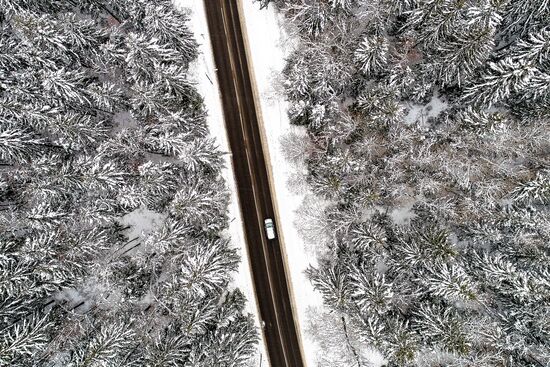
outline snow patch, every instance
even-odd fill
[[[115,133],[126,129],[130,130],[138,127],[138,123],[129,111],[122,111],[122,112],[118,112],[113,115],[113,121],[117,125],[112,129],[113,133]]]
[[[124,226],[130,226],[125,233],[130,240],[136,238],[142,240],[161,226],[168,216],[166,213],[159,213],[148,209],[144,207],[141,207],[125,215],[120,220],[120,224]]]
[[[394,209],[390,212],[390,216],[396,225],[406,225],[410,223],[411,219],[413,219],[416,215],[412,210],[414,205],[414,201],[410,203]]]
[[[450,106],[443,96],[443,99],[437,91],[436,91],[429,102],[425,105],[414,104],[412,103],[407,103],[406,106],[408,112],[404,119],[407,124],[412,124],[417,123],[422,126],[427,124],[429,118],[436,118],[444,111]]]

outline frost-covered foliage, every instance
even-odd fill
[[[197,57],[197,45],[188,29],[186,16],[175,9],[170,1],[34,0],[0,0],[0,366],[216,366],[222,360],[225,366],[244,366],[256,343],[256,331],[249,315],[243,314],[245,298],[239,291],[227,288],[239,258],[220,233],[227,225],[228,193],[220,173],[223,164],[222,155],[208,135],[203,103],[187,75],[189,63]],[[158,214],[162,222],[145,236],[129,238],[120,218],[139,209]]]
[[[300,44],[290,55],[283,75],[291,122],[306,127],[309,140],[304,151],[309,183],[319,200],[331,202],[322,213],[316,213],[315,222],[325,224],[322,233],[305,234],[305,239],[323,243],[318,267],[307,270],[314,287],[323,294],[325,305],[339,316],[346,326],[338,337],[347,351],[348,365],[369,366],[364,351],[374,347],[384,355],[389,366],[456,366],[509,367],[550,365],[550,34],[550,2],[531,0],[375,0],[371,1],[274,0],[270,2],[286,17]],[[330,357],[321,366],[332,366]]]

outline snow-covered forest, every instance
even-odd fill
[[[289,114],[292,123],[304,127],[308,137],[290,133],[283,143],[288,160],[306,160],[308,186],[317,196],[303,203],[304,237],[318,249],[320,266],[308,269],[308,277],[323,297],[328,313],[317,316],[319,341],[326,351],[337,345],[346,352],[318,363],[321,367],[368,366],[372,347],[384,355],[388,366],[411,366],[542,367],[550,365],[550,27],[550,1],[530,0],[260,0],[261,6],[274,6],[285,16],[287,28],[299,42],[287,61],[281,85],[291,106]]]
[[[188,77],[188,66],[197,56],[197,44],[187,26],[187,16],[176,11],[170,1],[120,0],[0,0],[0,366],[244,366],[258,340],[252,317],[243,312],[244,296],[228,284],[240,258],[221,233],[227,226],[228,191],[220,173],[223,163],[222,154],[210,137],[205,120],[206,108]]]

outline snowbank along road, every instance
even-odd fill
[[[261,139],[259,124],[239,14],[239,3],[235,0],[205,0],[205,7],[221,93],[225,119],[237,184],[240,205],[256,294],[259,306],[261,319],[266,323],[263,329],[271,366],[276,367],[304,367],[299,338],[294,320],[279,239],[268,239],[264,230],[264,218],[275,218],[275,214]]]

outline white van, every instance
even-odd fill
[[[273,220],[270,218],[264,220],[264,224],[266,233],[268,239],[275,239],[276,236],[274,226]]]

